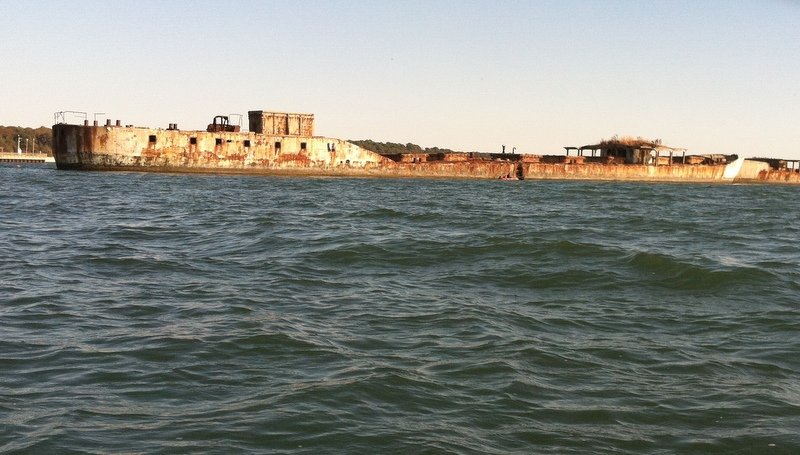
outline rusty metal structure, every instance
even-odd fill
[[[230,116],[217,115],[204,131],[182,130],[173,122],[166,129],[125,126],[118,120],[113,124],[108,119],[103,126],[84,118],[83,124],[68,124],[58,112],[53,130],[54,156],[58,169],[114,171],[119,170],[134,171],[376,177],[506,179],[568,179],[693,182],[765,181],[800,184],[800,168],[774,169],[769,162],[727,158],[715,161],[704,158],[698,162],[693,156],[674,156],[675,149],[669,149],[669,156],[655,155],[655,160],[648,160],[642,149],[631,154],[601,152],[600,156],[585,156],[587,150],[595,155],[597,149],[568,147],[566,155],[543,155],[508,153],[415,153],[382,155],[341,139],[314,135],[314,115],[255,110],[248,112],[249,131],[244,132],[230,122]],[[571,149],[579,152],[570,156]]]
[[[612,164],[650,164],[654,165],[665,164],[672,164],[676,156],[680,153],[681,164],[685,164],[687,149],[669,147],[654,143],[647,143],[632,145],[620,143],[607,142],[598,144],[586,145],[579,147],[564,147],[567,157],[573,150],[576,156],[583,156],[602,159],[602,161]],[[726,158],[721,160],[717,164],[729,162]],[[668,156],[670,159],[662,159]]]
[[[240,132],[240,126],[230,124],[228,116],[219,115],[214,117],[212,124],[209,124],[206,131],[214,133],[219,132]],[[173,130],[177,130],[177,124],[171,124],[167,129]]]

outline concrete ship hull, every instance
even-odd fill
[[[480,160],[448,162],[400,163],[340,139],[320,137],[262,135],[253,133],[188,131],[108,126],[87,126],[58,124],[53,127],[55,160],[58,169],[113,171],[139,171],[195,173],[216,173],[327,176],[426,177],[459,178],[492,178],[516,172],[516,163]]]
[[[194,173],[224,173],[301,176],[342,176],[367,177],[496,179],[509,176],[530,179],[644,181],[677,182],[720,182],[751,181],[785,183],[800,183],[800,173],[793,171],[774,171],[766,163],[742,162],[730,164],[679,164],[643,165],[588,162],[582,157],[543,157],[538,155],[453,153],[449,154],[412,155],[391,159],[343,140],[318,136],[222,131],[183,131],[176,128],[158,129],[136,127],[56,124],[53,128],[55,161],[58,169],[110,171],[138,171]]]

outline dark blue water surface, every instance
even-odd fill
[[[719,454],[800,454],[800,188],[791,186],[345,179],[67,172],[48,167],[3,165],[0,174],[0,453],[374,453],[491,454],[526,453]]]

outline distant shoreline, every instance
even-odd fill
[[[55,157],[43,153],[0,153],[0,163],[55,163]]]

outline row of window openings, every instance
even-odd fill
[[[190,137],[190,145],[197,145],[197,137]],[[149,142],[154,144],[156,141],[156,135],[149,135]],[[251,140],[243,140],[244,146],[250,148],[251,144]],[[281,147],[281,142],[275,142],[275,149],[280,151]],[[303,142],[299,145],[301,145],[301,150],[307,150],[307,143]],[[222,138],[216,138],[215,141],[216,145],[222,145]],[[230,139],[225,142],[229,143],[232,142]]]

